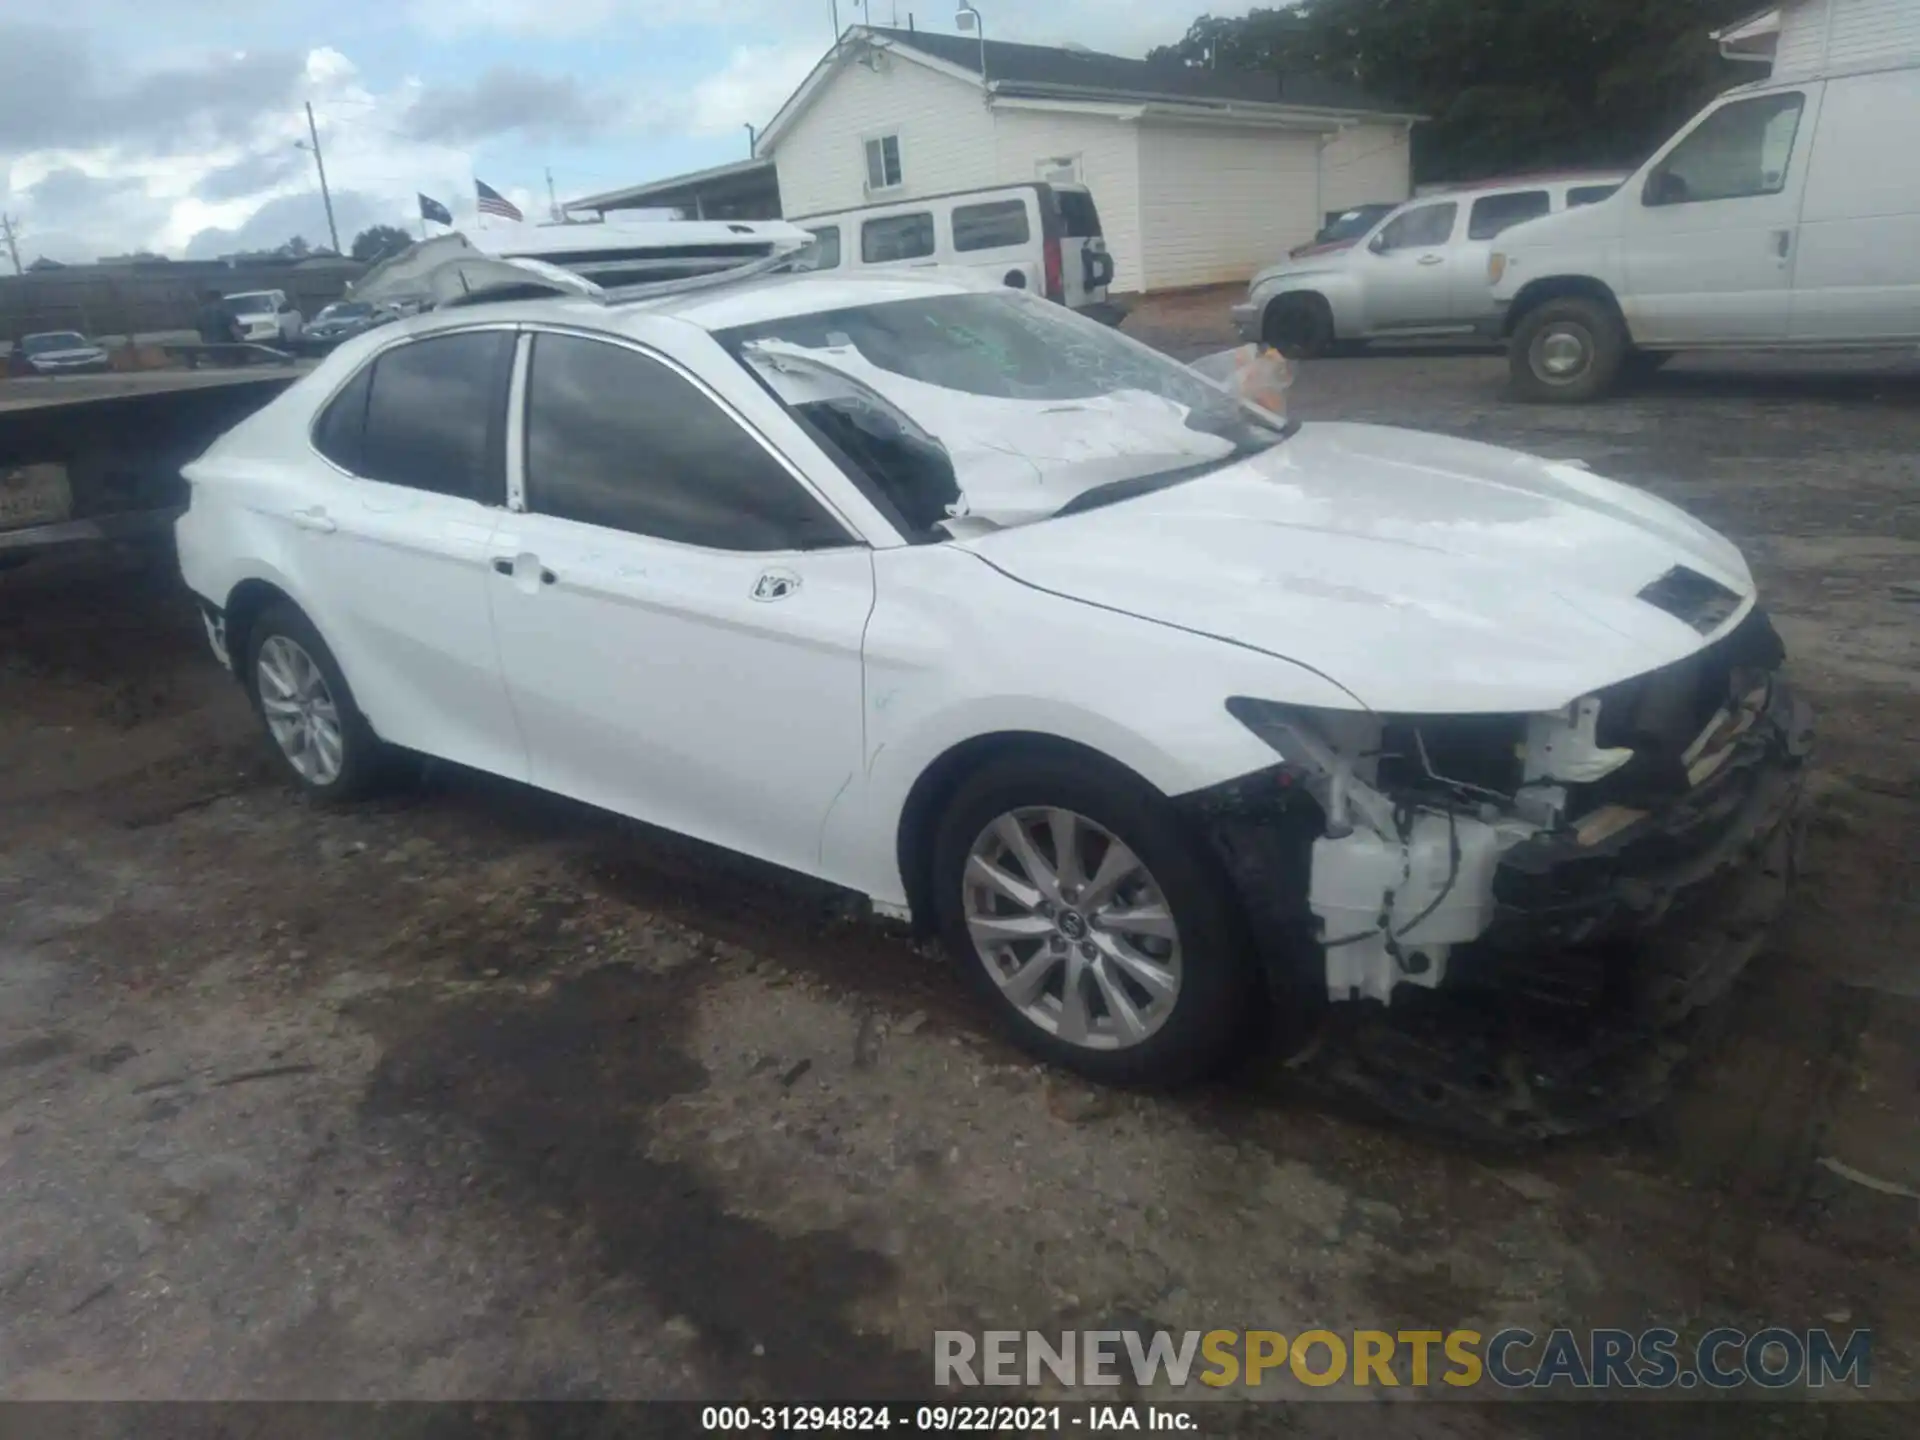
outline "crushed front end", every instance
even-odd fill
[[[1293,1009],[1308,999],[1320,1023],[1297,1068],[1421,1123],[1507,1142],[1573,1132],[1645,1109],[1661,1097],[1705,1005],[1724,993],[1762,944],[1795,872],[1800,789],[1811,740],[1811,716],[1779,675],[1783,649],[1760,610],[1688,659],[1580,698],[1558,713],[1523,716],[1380,716],[1301,711],[1246,700],[1228,706],[1283,756],[1281,765],[1186,799],[1244,896],[1266,959]]]

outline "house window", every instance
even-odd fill
[[[868,139],[864,142],[867,173],[867,188],[870,193],[899,187],[903,181],[899,135],[895,133]]]

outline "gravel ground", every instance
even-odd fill
[[[35,563],[0,580],[0,1398],[420,1398],[852,1396],[925,1389],[935,1329],[1623,1326],[1872,1326],[1876,1395],[1916,1395],[1920,1043],[1920,669],[1920,367],[1679,362],[1640,393],[1593,409],[1525,409],[1505,400],[1496,357],[1413,352],[1308,365],[1293,388],[1294,413],[1420,426],[1573,458],[1672,498],[1735,537],[1749,552],[1822,727],[1806,876],[1769,949],[1729,1003],[1723,1037],[1664,1109],[1641,1122],[1519,1156],[1476,1153],[1299,1093],[1274,1063],[1179,1097],[1100,1092],[1036,1068],[993,1037],[943,962],[795,879],[506,784],[441,769],[408,794],[340,813],[311,809],[274,778],[239,692],[205,655],[190,607],[170,576],[109,558]],[[1219,296],[1148,307],[1128,328],[1185,355],[1225,346]],[[1417,1434],[1468,1434],[1506,1424],[1423,1405]],[[1333,1406],[1289,1418],[1296,1433],[1339,1433]]]

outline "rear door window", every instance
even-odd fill
[[[1064,236],[1071,238],[1100,238],[1103,234],[1100,218],[1092,194],[1084,190],[1062,189],[1054,192],[1061,213]]]
[[[934,218],[930,210],[906,214],[878,217],[863,222],[861,232],[861,258],[867,263],[881,263],[931,256],[935,250]]]
[[[504,503],[503,441],[507,386],[514,343],[512,331],[486,330],[435,336],[386,351],[374,362],[358,473],[374,480],[497,505]]]
[[[1549,192],[1541,189],[1486,196],[1474,201],[1469,217],[1468,238],[1474,240],[1491,239],[1515,224],[1547,214],[1551,207]]]
[[[1025,199],[1010,200],[958,206],[951,212],[954,250],[964,252],[1024,245],[1030,241],[1031,228]]]

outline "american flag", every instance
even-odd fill
[[[524,220],[523,213],[496,190],[476,178],[477,207],[480,213],[495,215],[518,222]]]

